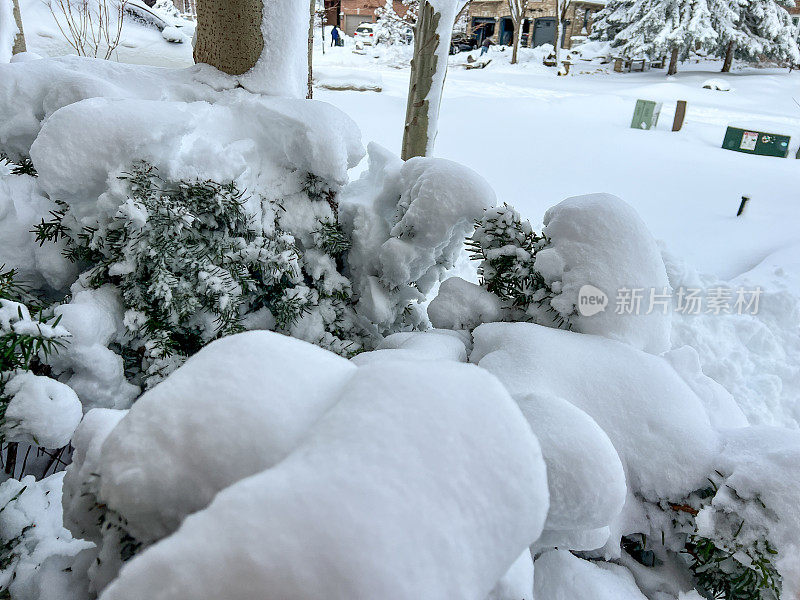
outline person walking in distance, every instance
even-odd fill
[[[340,34],[339,30],[335,24],[331,32],[331,46],[338,46],[338,43],[340,38]]]

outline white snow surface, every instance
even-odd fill
[[[471,330],[483,323],[501,321],[503,313],[501,302],[498,297],[479,285],[456,276],[448,278],[441,283],[436,297],[429,303],[427,311],[429,319],[434,327],[444,328],[456,330]]]
[[[481,325],[473,332],[475,345],[470,359],[499,377],[513,396],[534,392],[561,397],[592,417],[612,442],[625,468],[629,488],[649,500],[680,498],[704,485],[714,466],[713,460],[720,444],[718,435],[711,426],[702,402],[666,360],[618,342],[597,336],[572,332],[525,323],[494,323]]]
[[[0,432],[7,442],[18,442],[55,449],[68,445],[71,438],[83,415],[81,403],[72,388],[49,377],[35,375],[29,371],[23,371],[14,375],[4,386],[4,394],[11,398],[6,408]]]
[[[611,194],[590,194],[566,199],[548,210],[544,216],[544,233],[552,242],[537,254],[535,266],[549,284],[560,282],[557,295],[549,302],[561,315],[569,315],[575,330],[598,335],[624,342],[644,351],[658,354],[670,348],[670,315],[657,309],[649,311],[648,301],[653,290],[658,294],[670,291],[663,259],[654,238],[633,207]],[[588,316],[578,313],[579,293],[584,285],[593,286],[608,295],[608,305],[604,311]],[[626,290],[639,290],[644,297],[639,310],[634,309],[631,313],[615,309],[616,300]]]
[[[119,577],[101,596],[102,600],[191,599],[207,595],[234,600],[249,600],[266,590],[284,600],[375,598],[389,595],[396,600],[445,599],[484,600],[521,552],[539,536],[547,513],[548,498],[545,468],[538,444],[511,397],[494,377],[472,365],[444,362],[401,362],[361,366],[340,394],[337,404],[321,419],[301,445],[278,465],[221,491],[207,509],[187,518],[176,533],[127,562]]]
[[[405,162],[377,144],[369,144],[369,168],[361,177],[344,188],[340,197],[340,222],[353,241],[348,257],[356,303],[356,311],[381,329],[386,329],[397,320],[410,302],[423,300],[462,256],[464,239],[473,231],[473,224],[496,200],[493,190],[479,174],[454,162],[436,158],[418,157]],[[420,314],[420,322],[426,324],[425,314]]]
[[[72,297],[69,303],[59,305],[54,310],[55,315],[61,319],[59,323],[68,329],[71,335],[68,350],[51,355],[49,361],[55,373],[77,392],[85,410],[97,407],[126,409],[140,393],[139,387],[127,382],[122,357],[108,348],[110,344],[121,342],[124,334],[122,301],[116,288],[109,284],[96,289],[83,289],[81,282],[76,282],[71,288]]]
[[[624,471],[618,455],[608,437],[590,416],[562,398],[533,392],[515,398],[539,442],[546,463],[551,504],[545,527],[549,532],[561,532],[589,531],[609,526],[623,509],[627,490]],[[602,546],[606,539],[596,546]],[[557,545],[566,549],[565,544]],[[575,548],[579,550],[593,548]]]
[[[534,578],[533,561],[530,550],[526,548],[492,590],[486,600],[531,600],[533,592]]]
[[[622,566],[606,563],[595,563],[576,557],[566,550],[553,550],[542,555],[534,562],[535,570],[534,587],[536,600],[621,600],[647,600],[637,586],[630,572]]]
[[[798,533],[800,529],[800,513],[797,508],[800,495],[800,431],[770,426],[758,426],[727,431],[723,438],[723,445],[718,461],[720,471],[726,475],[725,485],[715,497],[711,510],[725,512],[734,512],[746,522],[748,529],[762,530],[778,552],[773,561],[782,577],[782,597],[792,598],[800,594],[800,565],[797,560],[800,544]],[[697,518],[701,533],[704,514],[710,510],[705,508]],[[739,499],[751,500],[743,513]],[[761,502],[767,508],[761,511]]]
[[[264,44],[262,52],[254,67],[237,78],[243,87],[255,93],[296,98],[305,98],[308,73],[308,50],[309,6],[296,0],[272,0],[263,2],[261,29]]]
[[[0,64],[7,63],[11,60],[13,46],[15,38],[19,30],[18,29],[14,17],[12,0],[0,0]]]
[[[140,541],[153,542],[175,531],[186,516],[206,507],[218,492],[239,480],[275,465],[295,447],[321,415],[333,405],[339,391],[357,369],[345,359],[313,345],[274,332],[254,331],[223,338],[205,347],[159,385],[142,396],[104,442],[100,462],[100,499],[126,519],[129,531]]]
[[[4,565],[0,572],[0,589],[7,590],[15,600],[82,600],[86,597],[78,579],[69,570],[72,558],[82,550],[92,546],[89,542],[73,538],[63,526],[60,505],[64,473],[57,473],[38,481],[30,474],[20,480],[8,479],[0,485],[0,506],[2,510],[0,521],[0,542],[11,545],[4,548]]]
[[[458,362],[467,362],[467,352],[465,339],[456,332],[444,329],[440,330],[432,329],[423,332],[401,332],[390,335],[383,339],[376,350],[359,354],[353,357],[350,361],[359,366],[380,361],[410,360],[414,361],[451,360]]]
[[[61,254],[63,242],[41,245],[35,241],[35,236],[31,231],[41,220],[43,216],[58,208],[54,202],[45,197],[37,187],[36,180],[29,176],[6,176],[0,172],[0,238],[3,242],[0,246],[0,265],[5,265],[6,269],[16,269],[18,279],[30,286],[59,289],[65,287],[76,275],[76,267]]]

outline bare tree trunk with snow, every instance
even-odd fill
[[[724,62],[721,71],[726,73],[730,71],[732,64],[735,47],[734,42],[730,41],[727,47]]]
[[[15,37],[12,50],[12,54],[17,54],[26,51],[26,45],[18,0],[13,0],[12,4],[13,6],[13,13],[18,31]]]
[[[209,64],[228,74],[241,75],[254,67],[260,56],[264,47],[264,41],[261,30],[263,7],[263,0],[197,0],[197,18],[196,41],[194,49],[194,62]]]
[[[555,46],[554,50],[556,62],[556,67],[560,68],[561,47],[563,43],[562,37],[564,28],[563,24],[566,20],[566,15],[572,0],[556,0],[556,19]]]
[[[411,72],[401,156],[404,161],[412,157],[426,155],[428,145],[429,119],[430,115],[429,96],[438,64],[437,47],[441,42],[437,30],[441,15],[435,12],[433,6],[425,0],[419,9],[418,18],[415,30],[414,53],[411,63]]]
[[[313,99],[313,89],[312,85],[313,79],[313,65],[312,67],[313,57],[314,27],[316,12],[316,0],[310,0],[309,28],[308,33],[308,64],[307,99]]]
[[[678,59],[679,55],[679,49],[676,47],[672,47],[669,67],[667,72],[667,76],[676,74],[677,72]]]
[[[508,0],[509,9],[514,28],[514,34],[511,64],[516,64],[518,61],[518,50],[522,35],[522,29],[524,21],[524,17],[527,7],[528,0]]]

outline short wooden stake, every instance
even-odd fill
[[[687,102],[682,100],[678,100],[677,103],[675,115],[673,123],[672,131],[677,131],[681,130],[685,117]]]
[[[737,217],[742,215],[745,209],[747,202],[751,199],[747,196],[742,196],[741,198],[741,202],[737,213]]]

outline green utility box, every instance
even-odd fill
[[[638,99],[637,101],[631,124],[631,128],[648,130],[656,127],[662,104],[651,101]]]
[[[790,136],[737,128],[729,126],[724,137],[722,148],[744,153],[785,158],[788,155]]]

